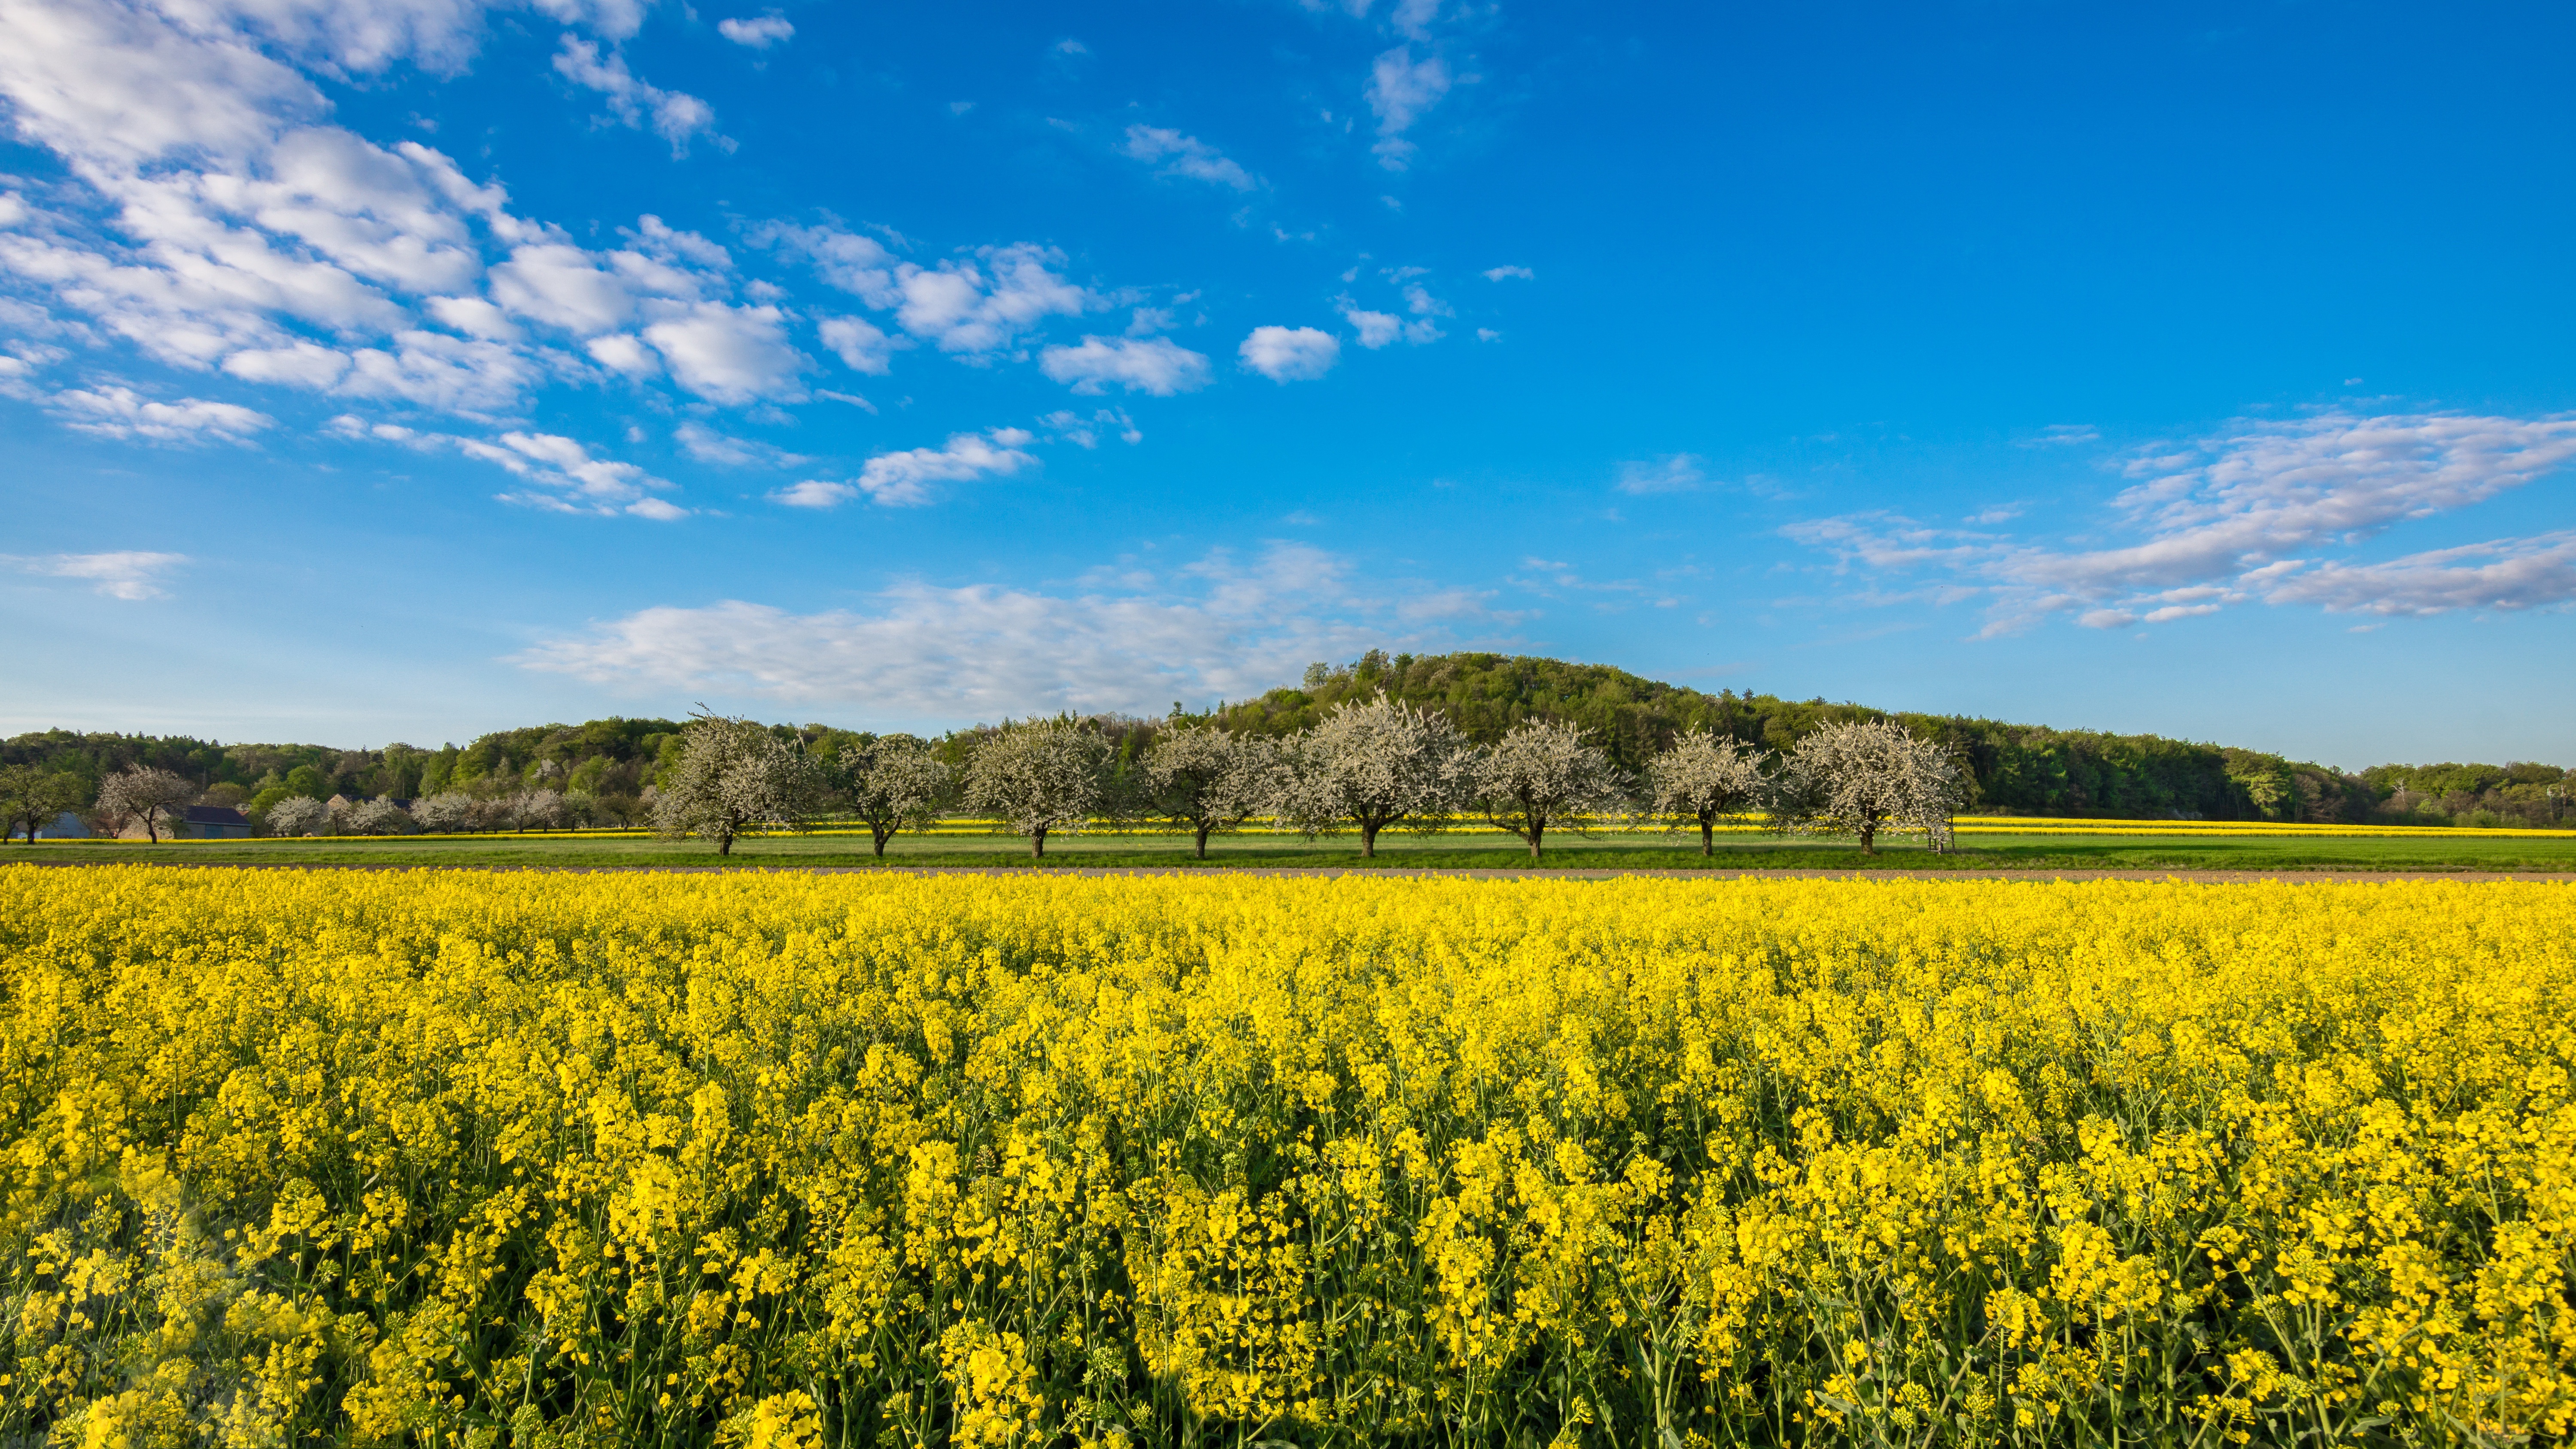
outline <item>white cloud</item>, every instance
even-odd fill
[[[953,434],[941,448],[919,448],[882,454],[867,460],[854,484],[808,480],[772,497],[795,506],[828,507],[862,493],[883,506],[921,506],[931,501],[931,486],[939,482],[966,482],[987,476],[1009,476],[1038,463],[1036,458],[1022,449],[1035,439],[1025,430],[1004,427],[982,434]]]
[[[347,396],[394,399],[476,418],[515,408],[543,376],[538,361],[509,346],[408,329],[394,335],[392,348],[360,348],[351,353],[352,371],[334,390]]]
[[[1343,315],[1358,333],[1359,345],[1372,350],[1383,348],[1396,340],[1403,334],[1404,324],[1402,318],[1389,314],[1361,309],[1353,305],[1345,305]]]
[[[908,332],[952,353],[989,354],[1012,346],[1022,334],[1051,315],[1073,316],[1098,305],[1098,298],[1052,269],[1064,263],[1061,252],[1031,244],[978,248],[974,261],[948,261],[931,270],[903,262],[892,273],[896,321]]]
[[[165,403],[143,397],[130,388],[110,385],[91,389],[66,389],[47,398],[47,406],[75,430],[119,439],[146,438],[169,443],[212,440],[241,441],[276,424],[273,417],[243,406],[194,398]]]
[[[1423,40],[1429,37],[1431,23],[1437,15],[1442,0],[1397,0],[1389,20],[1399,32],[1413,40]]]
[[[512,430],[502,434],[497,441],[425,433],[406,440],[415,446],[449,445],[468,456],[503,468],[516,476],[549,492],[519,492],[502,494],[503,500],[560,512],[611,515],[622,513],[665,521],[685,516],[686,510],[651,495],[672,486],[633,464],[593,457],[586,446],[566,436]]]
[[[843,316],[824,316],[817,321],[817,336],[850,370],[871,375],[886,375],[890,370],[890,353],[897,345],[910,346],[890,338],[882,331],[862,318]]]
[[[1446,61],[1435,55],[1416,63],[1408,46],[1400,46],[1376,56],[1364,94],[1378,121],[1379,140],[1373,150],[1386,170],[1404,170],[1417,148],[1402,135],[1447,94],[1454,81]]]
[[[2022,440],[2021,447],[2069,446],[2098,441],[2100,435],[2097,430],[2089,425],[2073,424],[2061,424],[2046,426],[2038,436]]]
[[[2576,531],[2562,531],[2524,539],[2505,539],[2418,553],[2377,564],[2326,563],[2307,571],[2283,575],[2263,592],[2266,602],[2312,604],[2331,612],[2352,612],[2391,616],[2425,616],[2460,610],[2514,611],[2576,604]]]
[[[807,479],[768,495],[771,500],[786,506],[819,509],[829,509],[860,495],[860,490],[848,483]]]
[[[501,342],[518,342],[524,334],[495,303],[480,297],[436,296],[425,299],[424,308],[440,323],[477,339]]]
[[[569,81],[605,95],[610,113],[627,128],[649,129],[669,143],[674,158],[685,157],[692,138],[706,136],[721,149],[731,149],[731,142],[716,132],[713,108],[700,98],[685,93],[662,90],[631,74],[623,55],[611,49],[604,57],[598,44],[566,34],[553,67]]]
[[[773,11],[761,17],[749,19],[730,18],[719,21],[717,27],[719,34],[728,41],[754,49],[764,49],[784,42],[793,37],[795,26]]]
[[[516,247],[507,261],[491,269],[490,288],[493,300],[511,313],[583,336],[614,330],[633,314],[635,300],[626,282],[584,249],[560,241]]]
[[[805,457],[762,442],[728,436],[697,422],[685,422],[674,431],[674,437],[692,457],[701,461],[727,466],[793,467],[809,461]]]
[[[1441,339],[1445,335],[1430,317],[1424,316],[1409,322],[1395,315],[1361,308],[1345,297],[1339,304],[1343,316],[1357,332],[1360,345],[1373,351],[1401,340],[1417,346]]]
[[[1161,174],[1181,176],[1248,191],[1256,185],[1249,172],[1211,145],[1172,129],[1137,125],[1128,126],[1123,150],[1130,158],[1149,163],[1162,162]]]
[[[615,333],[589,339],[583,349],[601,365],[630,378],[645,379],[658,375],[662,370],[658,356],[637,337],[626,333]]]
[[[1105,338],[1086,336],[1077,347],[1051,346],[1041,354],[1041,370],[1052,380],[1070,384],[1076,393],[1099,394],[1114,382],[1129,391],[1164,397],[1205,387],[1211,376],[1207,357],[1162,338]]]
[[[1290,328],[1276,325],[1255,327],[1237,349],[1243,365],[1278,383],[1321,378],[1337,363],[1340,347],[1339,339],[1314,327]]]
[[[769,222],[750,228],[747,234],[755,245],[779,248],[805,257],[829,285],[865,298],[872,307],[890,308],[901,299],[894,285],[894,272],[898,262],[884,245],[870,237],[829,226],[804,227],[782,222]]]
[[[1699,458],[1689,453],[1677,453],[1652,460],[1623,462],[1619,465],[1617,486],[1621,492],[1639,495],[1692,491],[1704,486],[1707,480]]]
[[[779,307],[700,302],[659,304],[660,319],[642,329],[642,336],[661,354],[678,383],[692,393],[723,405],[740,405],[762,400],[798,401],[804,394],[797,378],[811,361],[788,343]]]
[[[100,594],[127,601],[141,601],[165,596],[161,578],[189,561],[186,555],[166,552],[118,551],[88,554],[56,554],[33,556],[0,555],[0,561],[30,574],[90,581]]]
[[[1283,543],[1246,562],[1218,552],[1160,581],[1124,567],[1103,576],[1117,586],[1060,594],[1025,588],[902,586],[884,592],[869,610],[800,615],[748,602],[642,610],[581,636],[549,640],[516,657],[520,666],[604,684],[687,690],[798,703],[846,702],[869,711],[873,722],[956,725],[1065,710],[1158,713],[1174,699],[1241,698],[1292,680],[1312,658],[1350,657],[1372,646],[1408,647],[1430,638],[1406,627],[1403,608],[1415,599],[1366,600],[1348,594],[1346,560],[1303,546]],[[1472,599],[1425,594],[1422,617],[1475,617]]]
[[[223,371],[250,381],[290,384],[325,391],[335,386],[348,371],[352,362],[347,353],[299,340],[283,348],[247,349],[232,354],[224,360]]]
[[[1534,280],[1535,274],[1533,270],[1525,266],[1505,265],[1487,269],[1482,274],[1488,281],[1499,282],[1509,279]]]
[[[1480,327],[1476,330],[1475,335],[1479,342],[1496,342],[1501,340],[1503,334],[1498,330]]]
[[[2360,416],[2334,412],[2292,422],[2249,422],[2187,447],[2140,452],[2122,470],[2137,481],[2111,502],[2117,525],[2140,540],[2112,547],[2063,548],[1982,532],[1933,528],[1885,515],[1816,520],[1787,529],[1789,536],[1835,552],[1849,566],[1888,570],[1932,567],[1964,576],[1991,601],[1987,634],[2013,632],[2065,612],[2099,628],[2193,616],[2250,600],[2366,612],[2421,613],[2473,607],[2523,608],[2549,601],[2560,566],[2557,535],[2415,554],[2382,565],[2316,558],[2321,553],[2351,549],[2395,525],[2475,505],[2576,462],[2576,415],[2523,419],[2452,414]]]
[[[1123,409],[1102,408],[1087,417],[1070,410],[1056,410],[1037,419],[1055,438],[1088,449],[1097,448],[1101,430],[1113,431],[1125,443],[1132,445],[1142,442],[1143,435]]]

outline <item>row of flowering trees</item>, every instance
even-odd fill
[[[1022,834],[1041,858],[1049,836],[1103,821],[1156,821],[1192,834],[1201,859],[1210,836],[1258,822],[1311,835],[1352,832],[1368,857],[1385,830],[1433,831],[1475,817],[1519,837],[1537,859],[1550,832],[1615,822],[1698,828],[1707,854],[1720,820],[1759,811],[1775,829],[1856,835],[1867,852],[1886,831],[1916,831],[1946,849],[1949,818],[1966,798],[1966,773],[1946,751],[1887,722],[1831,724],[1775,755],[1705,732],[1685,734],[1632,778],[1570,724],[1529,719],[1490,746],[1471,743],[1445,715],[1380,697],[1340,706],[1313,729],[1279,739],[1196,725],[1161,731],[1123,779],[1104,733],[1069,717],[1010,725],[989,737],[956,773],[922,740],[894,735],[833,757],[814,756],[752,721],[699,713],[687,727],[680,762],[661,787],[654,812],[661,835],[713,839],[723,854],[746,831],[800,828],[823,816],[855,817],[869,826],[879,856],[892,836],[961,806]]]

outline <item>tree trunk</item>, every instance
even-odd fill
[[[1533,823],[1526,837],[1531,857],[1534,862],[1541,860],[1544,825]]]
[[[875,856],[881,859],[885,854],[887,844],[892,832],[887,829],[871,825]]]
[[[1877,826],[1874,822],[1864,821],[1860,829],[1860,838],[1864,854],[1875,855],[1874,837]]]
[[[1203,861],[1207,858],[1207,845],[1210,829],[1207,825],[1201,823],[1196,832],[1196,858]]]
[[[1360,826],[1362,837],[1364,858],[1374,858],[1374,843],[1380,826],[1364,822]]]
[[[147,810],[143,820],[146,827],[148,843],[157,844],[158,839],[154,813]]]
[[[729,832],[720,836],[720,856],[729,856],[730,847],[733,842],[734,836]]]
[[[1703,857],[1713,857],[1713,821],[1704,815],[1701,820],[1703,839]]]
[[[1033,830],[1031,838],[1032,842],[1032,859],[1042,859],[1046,829],[1042,826]]]

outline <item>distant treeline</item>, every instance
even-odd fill
[[[2352,774],[2263,752],[2142,735],[2079,731],[1724,690],[1710,693],[1642,678],[1613,667],[1479,652],[1418,656],[1373,652],[1344,666],[1312,665],[1301,684],[1180,720],[1211,720],[1227,728],[1281,736],[1316,724],[1335,704],[1384,691],[1402,701],[1443,710],[1477,743],[1492,743],[1525,717],[1559,718],[1580,725],[1624,767],[1634,770],[1683,731],[1705,728],[1770,749],[1783,749],[1824,723],[1888,718],[1956,750],[1975,778],[1975,810],[1999,814],[2500,825],[2563,823],[2576,775],[2542,763],[2383,765]],[[534,726],[484,735],[467,745],[355,751],[308,745],[223,745],[187,738],[41,732],[0,742],[0,764],[33,763],[83,776],[91,795],[103,775],[135,764],[170,769],[207,785],[214,800],[260,810],[291,793],[319,800],[551,789],[613,801],[637,798],[676,757],[681,724],[670,720],[609,718],[578,725]],[[1110,734],[1121,761],[1133,761],[1166,721],[1107,715],[1094,721]],[[772,728],[820,753],[835,753],[872,737],[817,723]],[[989,730],[979,726],[934,741],[956,765]]]

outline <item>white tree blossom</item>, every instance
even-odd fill
[[[947,798],[954,782],[952,771],[923,741],[909,734],[879,737],[859,747],[844,750],[836,771],[836,785],[856,816],[870,827],[875,855],[882,857],[891,838],[903,828],[926,828]]]
[[[1474,751],[1446,716],[1390,700],[1382,691],[1372,702],[1342,704],[1320,724],[1285,746],[1272,811],[1283,826],[1314,835],[1349,825],[1360,833],[1363,857],[1373,857],[1377,835],[1389,827],[1434,831],[1445,827],[1447,814],[1467,804]]]
[[[1472,766],[1472,793],[1477,807],[1490,823],[1523,838],[1534,861],[1542,858],[1543,839],[1552,824],[1582,831],[1585,817],[1619,809],[1624,803],[1626,782],[1604,750],[1583,743],[1580,729],[1568,723],[1527,718],[1493,746],[1476,753]]]
[[[570,823],[570,811],[563,794],[551,788],[540,788],[515,793],[508,798],[507,807],[517,830],[524,831],[528,829],[557,830],[566,828]]]
[[[1767,784],[1759,768],[1764,752],[1703,729],[1681,735],[1670,749],[1652,759],[1647,766],[1647,812],[1659,818],[1696,821],[1703,835],[1703,856],[1713,855],[1713,829],[1719,818],[1757,806],[1767,795]]]
[[[1277,794],[1277,751],[1268,740],[1202,725],[1171,728],[1156,736],[1141,761],[1141,806],[1145,814],[1189,828],[1195,835],[1197,859],[1206,859],[1207,840],[1212,831],[1229,831],[1271,808]]]
[[[165,769],[137,767],[109,776],[101,787],[97,807],[102,815],[118,817],[142,824],[150,841],[158,843],[160,826],[175,819],[179,811],[199,794],[197,786],[177,773]]]
[[[348,813],[346,827],[350,833],[369,836],[412,834],[418,827],[412,816],[388,799],[373,799],[356,804]]]
[[[1955,760],[1939,745],[1915,737],[1891,721],[1829,724],[1796,743],[1785,755],[1781,793],[1774,808],[1775,822],[1785,829],[1858,835],[1865,853],[1875,854],[1875,837],[1882,829],[1921,830],[1936,850],[1947,846],[1950,817],[1966,798],[1966,777]]]
[[[266,823],[270,834],[282,837],[298,837],[312,835],[328,827],[331,814],[322,802],[303,796],[291,796],[273,804],[266,814]]]
[[[450,791],[416,801],[411,814],[423,830],[444,833],[471,830],[477,822],[478,802],[468,794]]]
[[[1109,745],[1103,736],[1068,717],[1007,727],[975,751],[966,771],[965,798],[970,808],[991,814],[1031,840],[1032,856],[1042,858],[1046,835],[1052,830],[1079,831],[1103,802]]]
[[[684,728],[682,754],[659,793],[655,813],[657,833],[669,840],[694,834],[718,842],[720,855],[729,855],[733,840],[749,829],[802,829],[819,802],[816,773],[802,753],[755,722],[701,712]]]

